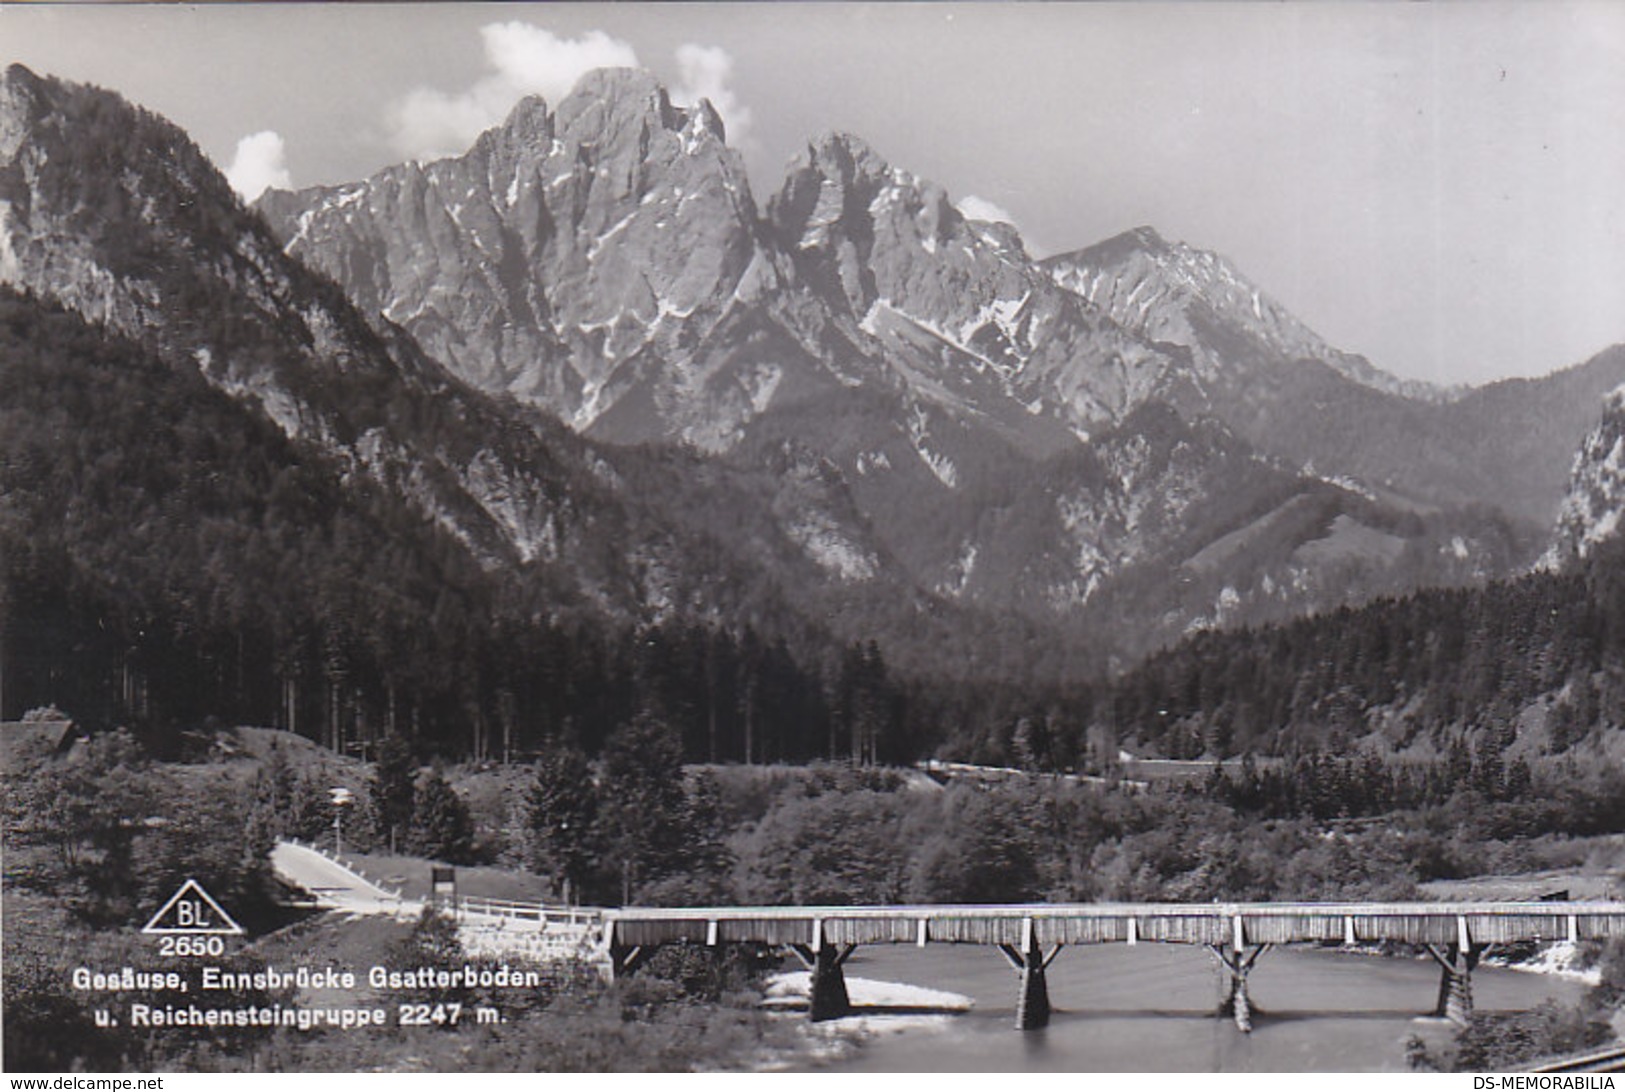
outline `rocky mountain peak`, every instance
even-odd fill
[[[831,132],[816,138],[790,163],[784,185],[769,201],[767,216],[777,238],[787,250],[815,250],[832,246],[840,235],[848,238],[861,250],[867,242],[862,216],[870,198],[890,171],[890,167],[861,140],[848,134]],[[846,296],[856,302],[863,294],[860,284],[847,284]],[[844,230],[836,231],[837,224],[845,224]]]
[[[528,146],[545,152],[554,137],[554,117],[545,99],[539,95],[528,95],[517,102],[499,128],[493,130],[488,134],[507,144]]]
[[[309,192],[271,217],[291,249],[327,271],[482,388],[509,392],[554,412],[574,428],[611,441],[677,440],[751,460],[783,438],[808,443],[840,471],[879,537],[927,586],[975,596],[1047,557],[1059,566],[1033,601],[1064,612],[1088,605],[1127,568],[1209,531],[1230,534],[1241,509],[1272,510],[1301,466],[1342,466],[1334,441],[1356,387],[1339,369],[1355,369],[1217,255],[1167,239],[1148,225],[1042,265],[1030,258],[1015,227],[966,218],[946,187],[898,168],[858,136],[830,131],[807,143],[759,220],[739,161],[706,103],[683,110],[645,73],[594,72],[552,111],[527,103],[486,146],[500,154],[442,161],[411,186],[387,174],[341,191]],[[984,525],[977,497],[1003,496],[1050,458],[1087,474],[1084,491],[1064,473],[1065,501],[1032,494],[1019,534]],[[796,517],[796,528],[826,558],[851,557],[812,521]],[[1207,432],[1167,424],[1214,419],[1265,459]],[[1315,583],[1281,571],[1270,579],[1311,597]],[[1196,498],[1212,495],[1211,517],[1186,518]],[[1394,409],[1380,397],[1362,423]],[[953,529],[920,537],[926,518]],[[1308,474],[1304,488],[1317,496],[1329,488]]]
[[[708,102],[689,111],[675,105],[659,80],[646,70],[623,68],[610,68],[588,71],[558,106],[556,118],[559,132],[583,134],[583,138],[602,142],[603,147],[623,147],[626,140],[648,141],[652,134],[661,130],[711,138],[722,144],[723,128],[719,117]]]
[[[1604,397],[1601,420],[1586,438],[1574,459],[1568,491],[1559,511],[1553,544],[1542,565],[1555,568],[1575,559],[1587,557],[1600,543],[1619,535],[1625,514],[1625,384],[1612,390]]]
[[[791,164],[784,186],[769,203],[768,218],[780,247],[795,257],[803,274],[828,300],[842,300],[850,315],[862,319],[877,305],[895,306],[930,322],[947,319],[947,309],[967,309],[966,318],[985,302],[986,292],[1020,297],[1026,256],[1012,227],[970,223],[956,207],[945,187],[892,166],[860,138],[844,133],[827,133],[814,140]],[[959,328],[958,321],[937,328]]]
[[[39,101],[45,94],[51,81],[46,80],[21,63],[11,63],[0,76],[0,108],[9,112]]]
[[[1077,253],[1080,260],[1086,255],[1094,264],[1105,265],[1124,261],[1136,254],[1156,255],[1166,255],[1172,252],[1172,246],[1153,226],[1141,225],[1095,244]],[[1057,257],[1051,262],[1059,262]]]
[[[849,133],[831,132],[814,139],[790,165],[784,186],[769,204],[768,218],[787,249],[806,251],[826,249],[842,237],[864,252],[875,239],[905,243],[922,248],[927,256],[938,257],[940,248],[953,241],[963,252],[958,256],[942,253],[939,260],[977,262],[991,254],[1010,264],[1027,264],[1026,250],[1014,225],[968,220],[943,185],[893,166],[862,139]]]
[[[0,156],[12,157],[29,132],[41,109],[40,79],[22,64],[11,64],[0,77]]]
[[[685,362],[698,356],[717,323],[741,301],[752,299],[776,277],[773,258],[760,255],[758,216],[740,154],[727,146],[723,121],[709,101],[679,108],[654,75],[629,68],[588,72],[553,110],[538,97],[522,101],[466,155],[431,164],[417,177],[392,168],[354,186],[269,197],[259,204],[291,251],[349,286],[360,303],[402,325],[434,355],[485,390],[510,393],[554,411],[578,428],[590,428],[641,384],[651,358]],[[643,390],[617,418],[614,435],[644,435],[626,421],[649,416],[655,396]],[[699,376],[657,376],[693,385]]]
[[[1141,225],[1123,234],[1127,237],[1134,239],[1139,246],[1150,251],[1165,250],[1169,249],[1169,243],[1154,227],[1147,225]]]
[[[0,75],[0,109],[9,114],[21,110],[25,111],[40,99],[46,82],[21,63],[11,63]]]
[[[26,66],[16,61],[6,66],[5,72],[0,75],[0,88],[10,89],[19,86],[36,86],[41,83],[41,78]]]
[[[262,315],[277,309],[273,299],[282,285],[268,282],[264,258],[277,250],[262,225],[242,209],[223,176],[180,128],[96,87],[41,77],[16,64],[0,80],[0,281],[50,297],[90,319],[170,352],[185,353],[198,346],[198,337],[176,338],[160,317],[182,307],[182,288],[202,253],[217,260],[224,276],[257,286]]]
[[[669,128],[681,127],[673,115],[675,109],[665,88],[653,74],[645,70],[633,68],[598,68],[583,74],[569,93],[561,100],[558,111],[561,123],[568,126],[589,113],[600,110],[605,116],[634,117],[641,115],[658,119]]]
[[[501,125],[482,135],[479,144],[503,149],[511,156],[542,158],[555,153],[554,141],[573,141],[589,150],[594,161],[631,150],[645,155],[664,133],[679,135],[685,152],[691,155],[701,150],[715,151],[727,143],[724,123],[708,99],[686,109],[674,106],[665,88],[648,73],[632,69],[602,69],[587,73],[554,111],[540,95],[527,96],[515,104]]]
[[[1236,355],[1236,346],[1245,344],[1253,357],[1288,362],[1309,360],[1321,363],[1362,386],[1420,401],[1447,401],[1454,394],[1423,382],[1400,379],[1372,366],[1365,358],[1337,350],[1239,271],[1233,263],[1220,254],[1166,239],[1151,227],[1141,226],[1088,248],[1048,258],[1041,263],[1058,285],[1087,299],[1123,325],[1155,341],[1189,348],[1199,370],[1210,379]]]
[[[1225,311],[1252,310],[1256,321],[1263,322],[1266,307],[1277,326],[1291,317],[1272,301],[1266,299],[1227,259],[1213,252],[1197,249],[1181,242],[1169,242],[1151,226],[1141,226],[1084,249],[1046,259],[1042,264],[1062,286],[1106,304],[1123,319],[1141,327],[1168,320],[1164,311],[1197,303]],[[1302,345],[1319,345],[1319,338],[1305,328],[1291,330],[1291,340]],[[1134,300],[1117,298],[1125,286]]]
[[[889,174],[892,168],[865,140],[854,134],[842,131],[826,131],[808,142],[808,146],[790,167],[791,175],[804,168],[810,168],[825,176],[849,185],[862,178],[880,178]]]
[[[726,131],[724,121],[709,99],[702,98],[690,111],[689,127],[695,131],[710,135],[720,142],[726,143]]]

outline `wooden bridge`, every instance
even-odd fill
[[[1247,977],[1261,955],[1274,945],[1292,943],[1345,944],[1390,941],[1423,947],[1442,968],[1434,1014],[1465,1024],[1472,1015],[1471,974],[1488,946],[1518,942],[1603,940],[1625,935],[1625,902],[1540,902],[1452,903],[1135,904],[664,909],[603,910],[603,930],[616,976],[628,973],[660,945],[750,943],[789,948],[811,972],[810,1018],[830,1020],[850,1011],[842,966],[855,948],[867,944],[979,944],[999,947],[1020,977],[1016,1026],[1024,1031],[1046,1026],[1051,1012],[1045,972],[1062,947],[1095,944],[1181,943],[1207,946],[1221,963],[1228,980],[1222,1013],[1233,1016],[1241,1031],[1252,1029]]]

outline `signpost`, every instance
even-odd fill
[[[431,869],[431,902],[438,911],[448,905],[455,911],[457,905],[455,869],[448,866],[433,865]]]

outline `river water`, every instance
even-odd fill
[[[970,995],[976,1002],[971,1012],[937,1021],[942,1025],[880,1034],[858,1050],[815,1069],[860,1072],[963,1071],[1405,1071],[1405,1040],[1415,1033],[1440,1046],[1449,1041],[1449,1024],[1423,1017],[1436,1003],[1440,972],[1431,960],[1381,957],[1302,947],[1272,949],[1260,958],[1248,980],[1255,1011],[1254,1031],[1244,1036],[1228,1018],[1215,1017],[1222,984],[1212,956],[1203,948],[1166,944],[1114,945],[1065,948],[1051,966],[1047,978],[1055,1012],[1047,1029],[1024,1033],[1013,1030],[1018,977],[996,949],[978,946],[868,947],[857,950],[847,964],[847,976],[908,983]],[[1574,981],[1483,966],[1473,974],[1474,1001],[1479,1011],[1528,1009],[1549,998],[1573,1002],[1586,988]]]

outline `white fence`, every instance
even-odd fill
[[[464,896],[457,899],[455,910],[459,917],[467,915],[532,923],[542,929],[552,926],[565,926],[581,928],[598,928],[603,918],[599,911],[585,908],[556,906],[541,903],[496,899],[473,896]]]
[[[602,913],[598,909],[553,905],[539,902],[500,899],[475,896],[459,896],[451,909],[460,922],[471,918],[511,924],[517,929],[529,928],[536,933],[561,928],[566,936],[578,936],[587,931],[597,932],[602,926]],[[340,857],[318,845],[301,843],[297,838],[284,839],[288,844],[313,852],[348,872],[378,892],[405,907],[409,904],[416,906],[433,900],[406,899],[401,888],[390,888],[370,878],[358,864]]]

